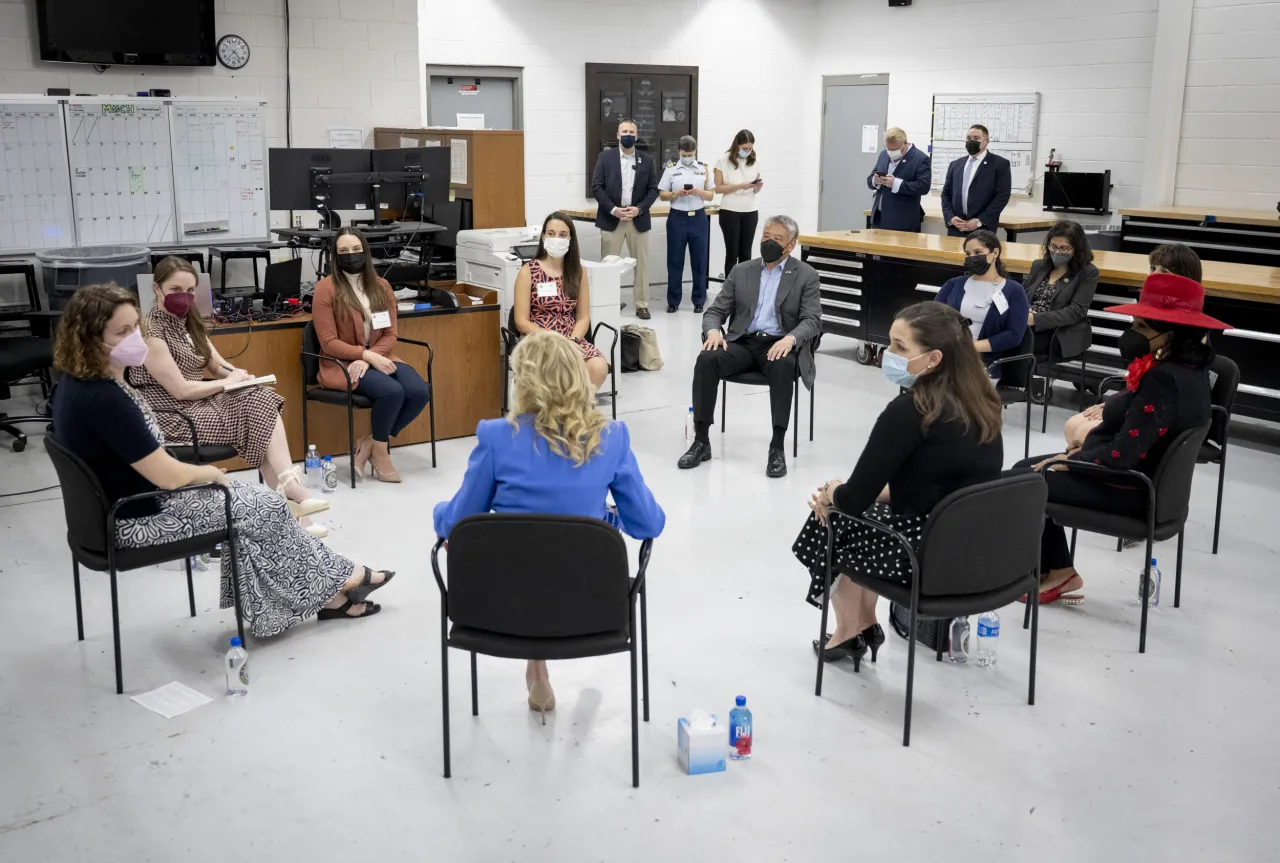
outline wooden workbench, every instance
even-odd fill
[[[500,416],[502,377],[499,347],[499,306],[494,304],[397,314],[399,335],[429,343],[434,354],[433,375],[437,440],[473,435],[478,421]],[[303,330],[312,315],[304,314],[271,323],[218,325],[211,330],[212,343],[226,359],[256,375],[276,374],[276,391],[286,398],[282,414],[293,461],[303,460],[307,444],[315,444],[321,455],[346,456],[348,445],[346,408],[313,402],[308,407],[311,441],[302,440],[302,373],[300,358]],[[391,440],[394,447],[430,441],[429,414],[427,409],[397,437]],[[401,342],[395,353],[427,379],[427,350]],[[355,411],[355,431],[357,438],[369,432],[369,410]],[[222,465],[231,470],[245,467],[237,460]]]
[[[1005,230],[1009,242],[1016,242],[1018,233],[1023,232],[1047,230],[1063,217],[1054,214],[1038,215],[1022,215],[1006,212],[1001,214],[999,227]],[[930,212],[926,210],[923,221],[946,226],[941,212]],[[866,218],[866,228],[871,229],[871,217],[872,211],[868,209],[863,212]]]
[[[575,221],[581,221],[594,222],[598,213],[598,205],[590,205],[579,208],[562,208],[560,211]],[[650,208],[649,213],[652,218],[667,218],[671,209],[669,204],[655,204]],[[704,208],[708,215],[716,215],[721,208],[713,205],[709,205]]]

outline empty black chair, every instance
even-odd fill
[[[593,327],[589,325],[587,334],[582,338],[598,348],[597,338],[602,327],[612,332],[612,339],[609,350],[609,370],[611,391],[597,394],[609,397],[611,401],[611,418],[617,420],[616,403],[617,390],[616,385],[616,351],[619,335],[615,328],[602,321]],[[509,409],[510,375],[510,357],[522,335],[516,326],[513,306],[509,313],[507,325],[501,329],[501,335],[504,345],[504,379],[502,412],[505,416]]]
[[[345,364],[336,359],[322,354],[313,322],[307,321],[303,333],[301,358],[303,376],[302,429],[304,444],[310,441],[307,404],[311,401],[346,407],[347,411],[351,485],[353,489],[356,485],[354,423],[354,409],[368,410],[372,408],[373,400],[352,391],[350,378]],[[437,466],[436,453],[436,429],[434,413],[435,393],[433,382],[433,351],[427,342],[397,336],[397,341],[426,348],[428,355],[426,380],[429,393],[428,405],[430,428],[430,439],[433,468]],[[346,390],[328,389],[319,385],[318,373],[321,362],[335,363],[342,370],[346,383]]]
[[[1218,355],[1207,370],[1216,377],[1212,384],[1211,395],[1213,417],[1209,432],[1197,458],[1197,463],[1211,463],[1219,466],[1212,554],[1218,553],[1227,450],[1229,439],[1229,427],[1240,379],[1239,366],[1229,358]]]
[[[1018,354],[998,360],[1003,374],[997,388],[1003,406],[1025,403],[1026,411],[1026,419],[1024,445],[1024,458],[1029,457],[1029,442],[1031,426],[1032,404],[1032,383],[1037,361],[1032,351],[1034,343],[1034,333],[1029,326],[1025,332]]]
[[[798,458],[799,419],[800,388],[802,379],[798,358],[800,350],[809,350],[816,353],[822,336],[818,336],[804,345],[798,345],[795,349],[797,356],[795,371],[793,399],[793,457]],[[768,377],[759,371],[749,371],[722,378],[722,387],[720,396],[721,408],[721,434],[726,431],[727,383],[754,386],[769,386]],[[810,388],[809,437],[811,443],[814,438],[815,388]],[[704,332],[703,342],[707,337]]]
[[[1050,502],[1046,509],[1047,517],[1065,528],[1071,528],[1071,550],[1074,555],[1078,529],[1114,537],[1122,541],[1129,538],[1145,538],[1146,544],[1141,590],[1142,600],[1139,652],[1144,654],[1148,613],[1150,566],[1153,542],[1178,537],[1174,606],[1179,608],[1183,550],[1183,538],[1195,466],[1210,426],[1206,425],[1182,432],[1169,446],[1152,478],[1141,472],[1076,461],[1071,462],[1071,470],[1097,475],[1099,482],[1120,480],[1122,484],[1139,486],[1146,491],[1146,514],[1141,518]]]
[[[918,556],[908,538],[879,522],[834,510],[827,524],[827,586],[824,592],[819,639],[824,644],[833,571],[833,517],[850,519],[896,538],[910,560],[912,575],[911,586],[848,574],[854,582],[910,610],[903,746],[908,746],[910,737],[917,622],[921,618],[943,620],[998,609],[1027,593],[1031,623],[1028,703],[1034,705],[1038,615],[1038,578],[1041,534],[1048,490],[1043,477],[1034,473],[1012,475],[967,487],[946,496],[931,512],[924,527]],[[819,655],[815,695],[821,695],[824,662]],[[941,646],[936,657],[941,661]]]
[[[476,654],[527,660],[563,660],[628,652],[630,656],[631,684],[632,770],[633,788],[639,785],[637,694],[637,651],[642,642],[644,721],[649,721],[646,574],[653,540],[642,542],[637,575],[631,579],[623,535],[603,520],[572,516],[520,514],[484,514],[468,517],[457,524],[448,537],[448,587],[438,563],[443,539],[432,550],[432,571],[440,591],[442,667],[444,777],[451,776],[449,708],[448,648],[454,647],[471,653],[472,716],[478,716]],[[640,600],[640,638],[636,638],[636,595]]]
[[[205,483],[172,490],[161,490],[125,497],[111,506],[97,479],[85,463],[50,434],[45,437],[45,445],[59,479],[68,529],[67,540],[73,559],[73,572],[78,640],[84,640],[80,584],[80,565],[95,571],[109,572],[117,694],[123,694],[117,573],[183,559],[186,569],[190,615],[196,615],[190,558],[195,555],[212,552],[219,543],[227,543],[231,558],[233,593],[238,634],[244,642],[244,630],[229,488],[217,483]],[[198,489],[212,489],[224,495],[226,528],[220,531],[143,548],[118,548],[115,541],[118,512],[123,505],[136,501],[161,498]]]
[[[1059,338],[1060,330],[1054,330],[1051,336],[1048,356],[1038,357],[1034,374],[1044,380],[1044,386],[1042,404],[1042,433],[1047,432],[1047,414],[1053,385],[1055,369],[1079,360],[1080,383],[1079,388],[1080,396],[1079,411],[1084,412],[1087,393],[1087,371],[1086,360],[1088,348],[1091,344],[1091,331],[1089,331],[1084,352],[1071,356],[1066,356],[1061,349]]]

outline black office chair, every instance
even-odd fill
[[[52,390],[51,370],[53,361],[53,341],[47,328],[37,328],[35,319],[42,311],[36,282],[34,265],[25,261],[0,261],[0,275],[22,275],[26,283],[29,307],[25,310],[0,313],[0,322],[11,323],[20,321],[25,324],[26,334],[0,338],[0,402],[12,397],[12,385],[40,385],[43,398],[48,399]],[[18,428],[20,424],[35,423],[49,425],[50,417],[46,415],[10,415],[0,412],[0,430],[13,437],[12,448],[14,452],[23,452],[27,443],[27,435]]]
[[[795,370],[793,400],[793,458],[798,458],[800,388],[802,380],[798,352],[802,350],[811,350],[815,356],[822,336],[817,336],[808,343],[796,347],[797,359]],[[749,371],[722,378],[722,387],[720,396],[721,408],[721,434],[725,434],[727,407],[727,383],[754,386],[768,386],[769,382],[766,375],[758,371]],[[809,438],[810,443],[814,438],[815,393],[816,382],[810,390]],[[704,332],[703,342],[707,337]]]
[[[1219,467],[1212,554],[1218,553],[1227,450],[1229,439],[1229,427],[1240,379],[1239,366],[1229,358],[1219,355],[1209,367],[1209,371],[1216,376],[1211,392],[1213,418],[1209,432],[1197,458],[1199,464],[1216,463]]]
[[[609,397],[611,401],[611,418],[617,420],[616,401],[617,390],[616,383],[616,374],[617,370],[616,351],[619,335],[618,331],[608,323],[600,322],[593,327],[589,325],[587,334],[582,338],[598,348],[597,338],[602,327],[613,333],[609,351],[609,370],[611,391],[597,394]],[[522,336],[516,326],[513,306],[509,313],[507,325],[501,328],[501,335],[504,345],[504,380],[502,412],[505,416],[509,409],[510,375],[510,356]]]
[[[374,402],[366,397],[352,391],[350,378],[345,364],[336,359],[322,354],[313,322],[308,321],[304,327],[301,359],[303,375],[302,426],[304,443],[309,440],[308,402],[313,401],[332,405],[345,406],[347,410],[351,483],[353,489],[356,484],[354,422],[354,409],[370,410]],[[427,342],[397,336],[397,341],[426,348],[428,353],[427,373],[426,380],[429,392],[428,406],[430,427],[430,439],[433,469],[437,466],[436,449],[436,428],[434,412],[435,391],[433,384],[433,351]],[[318,377],[320,362],[335,363],[342,370],[346,383],[346,390],[332,390],[319,386]]]
[[[45,445],[59,479],[68,529],[67,540],[73,559],[73,572],[78,640],[84,641],[80,583],[80,565],[95,571],[109,573],[112,610],[113,637],[117,694],[123,694],[117,573],[178,560],[185,561],[190,615],[196,617],[193,581],[190,560],[192,556],[211,552],[220,543],[226,542],[231,555],[232,581],[238,634],[243,642],[245,638],[229,488],[217,483],[205,483],[172,490],[160,490],[129,496],[110,505],[96,477],[82,460],[50,434],[45,437]],[[122,506],[135,501],[158,499],[199,489],[212,489],[224,497],[226,526],[223,530],[143,548],[117,548],[116,529],[118,513]]]
[[[1026,422],[1024,444],[1024,458],[1028,458],[1030,449],[1029,444],[1033,406],[1032,397],[1032,383],[1037,361],[1033,352],[1034,332],[1028,327],[1025,331],[1024,336],[1017,355],[1004,358],[998,361],[1003,373],[997,390],[1004,407],[1024,403],[1026,408]]]
[[[439,565],[439,552],[445,540],[438,540],[432,551],[432,570],[440,592],[444,777],[451,777],[449,707],[449,647],[471,652],[472,716],[478,716],[476,654],[527,660],[558,660],[630,653],[631,685],[632,785],[639,786],[637,691],[637,654],[642,643],[644,721],[649,721],[647,610],[645,578],[653,540],[642,543],[636,577],[630,578],[625,544],[621,533],[603,521],[587,517],[506,513],[470,516],[457,524],[448,537],[448,587]],[[640,606],[640,631],[636,632],[636,597]]]
[[[1185,431],[1173,440],[1152,477],[1136,470],[1127,470],[1079,461],[1072,461],[1070,470],[1096,475],[1101,482],[1120,480],[1125,484],[1139,486],[1146,491],[1146,517],[1133,517],[1052,502],[1046,508],[1047,517],[1065,528],[1071,528],[1071,551],[1074,558],[1078,529],[1118,538],[1121,544],[1125,538],[1146,538],[1146,547],[1141,587],[1142,599],[1139,652],[1144,654],[1148,613],[1150,566],[1153,543],[1178,536],[1174,607],[1179,607],[1183,552],[1183,540],[1195,467],[1210,425]]]
[[[919,618],[943,620],[998,609],[1027,593],[1031,627],[1028,704],[1034,705],[1038,615],[1038,578],[1042,527],[1048,491],[1043,476],[1027,472],[962,488],[943,499],[928,516],[917,555],[909,539],[882,523],[833,509],[827,523],[827,582],[824,592],[819,637],[825,644],[831,585],[833,575],[833,517],[848,519],[893,537],[901,546],[911,563],[911,585],[907,586],[877,578],[845,573],[852,581],[910,610],[909,632],[914,636]],[[916,639],[909,637],[903,745],[908,747],[910,738]],[[818,656],[815,695],[821,695],[824,660]],[[941,661],[943,638],[938,639],[937,661]]]
[[[1060,329],[1054,329],[1051,335],[1048,356],[1037,358],[1034,376],[1043,379],[1044,385],[1042,404],[1042,434],[1047,432],[1047,415],[1052,388],[1055,380],[1053,373],[1056,366],[1063,366],[1078,360],[1080,365],[1080,398],[1079,411],[1084,412],[1087,393],[1087,369],[1086,362],[1087,352],[1091,343],[1091,331],[1084,351],[1078,355],[1064,356],[1060,344]]]

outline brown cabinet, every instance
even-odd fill
[[[441,146],[450,147],[453,159],[457,162],[450,188],[453,197],[470,202],[470,228],[520,227],[526,225],[524,178],[524,149],[523,132],[518,130],[469,130],[421,128],[413,129],[379,127],[374,129],[374,144],[376,149],[389,149],[428,146],[436,142]]]

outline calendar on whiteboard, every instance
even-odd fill
[[[175,241],[175,221],[171,143],[168,108],[162,104],[123,101],[110,103],[71,101],[65,106],[72,192],[79,242],[83,245],[123,243],[167,243]]]
[[[259,105],[239,104],[175,103],[172,108],[174,175],[177,202],[178,238],[180,242],[264,240],[269,236],[269,215],[266,193],[265,134],[263,112]]]
[[[26,251],[75,245],[74,226],[62,107],[58,102],[41,103],[0,103],[0,252]]]
[[[1039,93],[934,94],[931,142],[932,184],[934,191],[943,187],[949,165],[955,160],[966,156],[965,139],[968,129],[976,123],[987,127],[990,136],[989,151],[1010,160],[1012,193],[1016,195],[1031,195],[1036,176],[1034,163],[1038,121]]]

